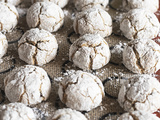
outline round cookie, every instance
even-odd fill
[[[135,8],[143,9],[141,8],[149,10],[154,13],[155,12],[158,10],[159,6],[159,0],[152,0],[152,2],[149,0],[122,0],[122,8],[127,11],[131,10],[132,9],[137,9]]]
[[[55,32],[63,25],[64,21],[64,14],[61,8],[57,5],[52,2],[37,2],[35,3],[28,9],[26,18],[28,26],[31,28],[39,27],[38,28],[40,29],[44,29],[50,32]]]
[[[72,61],[75,65],[84,70],[93,70],[101,68],[107,64],[109,62],[111,54],[109,48],[109,47],[106,41],[98,34],[87,34],[80,37],[80,38],[71,45],[69,52],[69,57],[70,61]]]
[[[152,113],[156,111],[160,108],[160,85],[159,81],[155,78],[151,76],[144,74],[145,75],[140,75],[134,76],[130,78],[129,79],[129,80],[124,83],[120,89],[118,97],[118,101],[121,107],[126,111],[130,111],[139,110],[146,111]]]
[[[145,111],[146,112],[142,111],[133,111],[131,112],[122,114],[117,120],[159,120],[159,119],[156,115],[149,113]]]
[[[19,102],[23,103],[27,105],[33,105],[43,102],[41,101],[46,101],[49,96],[51,89],[51,85],[50,80],[45,70],[39,67],[34,66],[30,65],[26,65],[12,71],[4,80],[5,89],[5,93],[10,102]]]
[[[74,2],[75,6],[78,11],[84,10],[90,8],[96,7],[97,8],[102,8],[102,9],[106,8],[107,4],[108,6],[109,0],[74,0]]]
[[[58,92],[60,99],[66,106],[76,110],[83,111],[89,111],[95,108],[100,105],[101,101],[102,103],[102,99],[104,96],[104,88],[102,84],[102,83],[99,78],[89,73],[88,73],[81,71],[75,71],[75,72],[69,75],[59,84],[59,88]]]
[[[49,62],[55,58],[57,53],[58,46],[56,38],[49,32],[45,30],[39,30],[38,28],[34,28],[27,31],[22,37],[18,43],[18,50],[19,58],[29,64],[36,65],[40,65],[40,66]]]
[[[19,5],[23,0],[0,0],[0,2],[3,2],[11,4],[15,6]]]
[[[87,120],[87,119],[81,112],[74,110],[73,110],[69,108],[63,108],[65,109],[60,109],[55,112],[53,117],[52,120]]]
[[[1,58],[6,54],[8,46],[8,42],[5,35],[3,35],[0,31],[0,58]]]
[[[63,8],[68,4],[69,0],[31,0],[32,3],[39,2],[52,2],[56,4],[60,7]]]
[[[21,103],[11,103],[9,104],[0,106],[0,120],[36,120],[36,118],[32,109]]]
[[[127,46],[125,46],[123,53],[123,63],[125,66],[127,68],[131,71],[135,73],[144,74],[151,74],[157,72],[160,68],[160,46],[152,40],[140,39],[142,40],[133,40],[130,42],[129,42]]]
[[[125,14],[123,19],[121,20],[120,25],[120,29],[126,38],[131,39],[129,40],[142,39],[151,39],[157,37],[157,36],[159,32],[159,22],[156,16],[152,13],[151,12],[144,9],[134,9],[132,10],[131,10],[127,13]]]
[[[1,17],[0,22],[0,32],[8,32],[10,31],[17,25],[19,17],[18,13],[16,9],[13,5],[1,2],[0,3],[0,19]]]
[[[73,26],[76,33],[81,35],[88,34],[99,34],[103,37],[105,37],[111,35],[112,31],[112,19],[110,15],[105,11],[101,9],[95,8],[90,8],[92,9],[88,9],[84,11],[77,13],[77,14],[74,20]]]

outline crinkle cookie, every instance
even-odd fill
[[[151,0],[153,1],[149,0],[122,0],[122,8],[127,11],[131,10],[132,9],[140,8],[141,10],[141,8],[149,10],[154,13],[155,12],[158,10],[159,6],[159,0]]]
[[[32,109],[21,103],[11,103],[6,105],[0,106],[0,120],[36,120],[36,118]]]
[[[6,54],[8,46],[8,42],[5,35],[3,35],[0,31],[0,58],[1,58]]]
[[[11,72],[4,80],[5,89],[5,93],[10,102],[19,102],[23,103],[27,105],[33,105],[43,102],[41,101],[46,101],[49,96],[51,89],[51,85],[50,80],[45,70],[39,67],[34,66],[30,65],[25,65]]]
[[[149,113],[145,111],[133,111],[131,112],[122,114],[117,120],[160,120],[156,115]]]
[[[32,3],[39,2],[52,2],[56,4],[60,7],[63,8],[68,4],[69,0],[31,0]]]
[[[81,112],[74,110],[73,110],[69,108],[63,108],[65,109],[60,109],[55,112],[53,117],[52,120],[87,120],[87,119]]]
[[[112,19],[110,15],[105,11],[101,9],[91,8],[92,9],[88,9],[84,11],[77,13],[77,14],[74,20],[74,24],[73,22],[74,29],[76,33],[81,35],[88,34],[99,34],[103,37],[105,37],[111,35],[112,31]]]
[[[155,112],[156,111],[160,108],[160,82],[155,78],[151,76],[145,74],[143,75],[139,75],[129,78],[129,80],[125,82],[124,83],[120,89],[118,97],[118,101],[121,107],[126,111],[131,111],[138,110],[147,111],[151,113]]]
[[[92,70],[98,69],[104,66],[109,62],[111,54],[109,48],[109,47],[106,41],[98,34],[87,34],[76,40],[71,46],[69,52],[69,58],[71,62],[72,60],[74,64],[80,68],[84,70],[89,70],[94,69]]]
[[[127,13],[125,14],[123,19],[121,20],[120,25],[120,29],[123,33],[125,37],[131,40],[140,39],[151,39],[157,37],[157,36],[159,32],[159,22],[157,18],[154,14],[147,10],[143,9],[134,9],[132,10],[131,10]]]
[[[50,32],[55,32],[63,25],[64,19],[64,14],[61,8],[57,5],[52,2],[37,2],[33,4],[28,10],[26,18],[28,25],[30,28],[34,28],[37,27],[41,29],[44,29]]]
[[[0,0],[0,2],[10,3],[11,4],[15,6],[19,5],[23,0]]]
[[[102,84],[102,83],[99,78],[89,73],[88,73],[81,71],[77,71],[72,74],[68,75],[59,85],[59,89],[58,92],[60,99],[66,106],[76,110],[83,111],[89,111],[95,108],[100,105],[101,101],[102,103],[102,99],[104,96],[104,88]]]
[[[40,65],[40,66],[49,62],[55,58],[57,53],[58,46],[56,38],[49,32],[45,30],[39,30],[38,28],[34,28],[27,31],[22,37],[18,43],[18,50],[19,58],[29,64],[36,65]]]
[[[0,3],[0,31],[3,32],[8,32],[10,31],[17,25],[19,17],[18,13],[16,9],[13,5],[1,2]]]
[[[123,53],[123,63],[127,69],[128,68],[131,71],[135,73],[144,74],[150,74],[154,73],[160,69],[160,46],[152,40],[140,39],[142,40],[133,40],[130,42],[129,42],[127,46],[125,46]]]
[[[102,8],[102,9],[106,8],[107,4],[108,6],[109,0],[74,0],[74,2],[75,6],[78,11],[84,10],[90,8],[96,7],[97,8]]]

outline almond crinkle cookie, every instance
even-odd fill
[[[19,15],[16,9],[13,5],[1,2],[0,3],[0,31],[3,32],[9,32],[17,25],[19,17]]]
[[[63,8],[68,4],[69,0],[31,0],[32,3],[39,2],[52,2],[56,4],[60,7]]]
[[[89,9],[88,9],[84,11],[77,13],[77,14],[74,20],[73,27],[74,25],[74,29],[76,33],[81,35],[88,34],[99,34],[103,37],[107,37],[107,36],[111,35],[112,31],[112,19],[110,15],[105,11],[101,9],[95,8],[91,8]]]
[[[64,19],[64,14],[61,8],[57,5],[52,2],[37,2],[33,4],[28,10],[26,18],[27,22],[29,27],[32,28],[38,27],[40,29],[44,29],[50,32],[55,32],[63,25]]]
[[[11,4],[16,6],[20,4],[23,0],[0,0],[0,2],[10,3]]]
[[[158,10],[159,6],[159,0],[122,0],[122,8],[127,11],[132,10],[130,9],[143,8],[149,10],[154,13],[155,12]]]
[[[11,103],[9,104],[0,106],[0,120],[36,120],[36,118],[32,109],[21,103]]]
[[[98,34],[86,34],[81,37],[71,45],[69,52],[69,58],[71,62],[72,60],[74,64],[80,68],[84,70],[89,70],[94,69],[92,70],[98,69],[104,66],[109,62],[111,54],[110,51],[109,46],[105,40]]]
[[[83,111],[89,111],[95,108],[100,105],[101,101],[102,103],[102,99],[104,96],[104,88],[102,84],[102,83],[99,78],[89,73],[88,73],[81,71],[75,71],[75,72],[69,75],[59,84],[59,88],[58,92],[60,99],[66,106],[76,110]]]
[[[75,6],[78,11],[84,10],[90,8],[96,7],[97,8],[102,8],[102,9],[106,8],[107,4],[108,6],[109,0],[74,0],[74,2]]]
[[[151,113],[155,112],[156,111],[160,108],[160,82],[155,78],[149,75],[143,74],[145,75],[137,75],[130,78],[124,83],[120,89],[118,97],[118,101],[121,107],[126,111],[131,111],[138,110],[147,111]]]
[[[87,120],[87,119],[81,112],[74,110],[73,110],[69,108],[63,108],[65,109],[60,109],[55,112],[53,117],[52,120]]]
[[[3,35],[0,31],[0,59],[6,54],[8,46],[8,42],[5,35]]]
[[[143,9],[134,9],[132,10],[131,10],[127,13],[125,14],[120,23],[120,29],[126,38],[131,39],[129,40],[142,39],[151,39],[157,37],[157,36],[159,32],[159,22],[157,18],[154,14],[147,10]]]
[[[142,40],[133,40],[130,42],[129,42],[127,46],[125,46],[123,53],[123,63],[127,69],[128,68],[131,71],[135,73],[144,74],[152,74],[157,72],[160,68],[160,47],[157,43],[152,40],[140,39]]]
[[[19,102],[23,103],[27,105],[33,105],[43,102],[41,101],[46,101],[49,96],[51,89],[51,83],[49,78],[45,70],[39,67],[34,66],[30,65],[25,65],[27,66],[23,66],[14,70],[4,79],[5,93],[10,102]]]
[[[57,53],[58,46],[56,38],[49,32],[45,30],[39,30],[38,28],[34,28],[27,31],[22,37],[18,43],[18,52],[20,59],[24,61],[29,64],[36,65],[40,65],[40,66],[49,62],[55,58]]]
[[[145,111],[133,111],[131,112],[122,114],[117,120],[160,120],[160,118],[159,118],[155,115],[147,112]]]

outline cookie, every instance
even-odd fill
[[[1,58],[6,54],[8,46],[8,42],[5,35],[0,32],[0,58]]]

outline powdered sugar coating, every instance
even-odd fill
[[[92,74],[81,71],[77,71],[74,73],[69,75],[60,83],[58,93],[61,101],[69,107],[76,110],[83,111],[89,111],[99,106],[102,101],[102,97],[104,96],[104,88],[100,79],[93,75]]]
[[[0,31],[3,32],[8,32],[10,31],[17,25],[19,17],[18,13],[16,9],[13,5],[1,2],[0,3],[0,19],[1,17],[0,22]]]
[[[39,2],[52,2],[56,4],[60,7],[63,8],[68,4],[69,0],[31,0],[32,3]]]
[[[158,10],[159,6],[159,0],[152,0],[152,2],[149,0],[122,0],[122,5],[123,9],[128,11],[132,9],[141,8],[149,10],[154,13],[155,12]]]
[[[0,106],[0,120],[36,120],[36,118],[34,114],[32,109],[21,103],[11,103],[6,105]]]
[[[149,113],[145,111],[146,112],[142,111],[132,111],[134,112],[125,113],[120,116],[117,120],[159,120],[159,119],[156,115]]]
[[[72,60],[74,64],[80,68],[84,70],[88,70],[93,69],[93,70],[98,69],[104,66],[109,62],[111,54],[109,48],[108,43],[98,34],[86,34],[75,41],[71,46],[69,52],[69,58],[71,62]]]
[[[0,31],[0,58],[1,58],[6,54],[8,46],[8,42],[5,35],[3,35]]]
[[[23,0],[0,0],[0,2],[5,2],[11,4],[15,6],[19,5]]]
[[[140,39],[151,39],[157,37],[157,36],[159,32],[159,22],[156,16],[152,13],[151,12],[144,9],[135,9],[131,10],[127,13],[124,16],[124,17],[120,23],[120,28],[123,33],[125,37],[131,40]]]
[[[55,32],[63,25],[64,19],[64,14],[61,8],[57,5],[52,2],[37,2],[33,4],[28,10],[26,18],[28,26],[31,28],[39,27],[37,28],[41,29],[44,29],[50,32]]]
[[[50,80],[45,70],[39,67],[34,66],[30,65],[26,65],[12,71],[4,80],[5,89],[5,93],[10,102],[19,102],[23,103],[27,105],[32,105],[40,103],[43,101],[46,101],[49,96],[51,88],[51,85]]]
[[[159,45],[152,40],[140,39],[142,40],[134,40],[128,43],[128,45],[124,48],[123,55],[123,63],[125,66],[127,68],[133,72],[135,73],[146,74],[151,74],[157,72],[160,68],[160,49]]]
[[[49,32],[45,30],[39,30],[38,28],[34,28],[27,31],[22,37],[18,43],[18,52],[20,59],[24,61],[29,64],[36,65],[40,65],[40,66],[49,62],[55,58],[57,53],[58,46],[56,38]]]
[[[160,98],[160,85],[159,81],[155,78],[151,76],[145,74],[143,75],[139,75],[129,78],[129,80],[124,83],[120,89],[118,97],[118,101],[121,107],[126,111],[131,111],[138,110],[147,111],[151,113],[152,113],[156,111],[160,108],[160,102],[159,104]]]
[[[80,11],[83,10],[90,8],[96,7],[97,8],[102,8],[102,9],[106,8],[107,4],[108,6],[109,0],[74,0],[74,2],[76,9]]]
[[[105,37],[111,35],[112,31],[112,20],[110,15],[105,11],[101,9],[91,8],[92,9],[88,9],[84,11],[77,13],[77,14],[74,20],[74,24],[73,24],[75,32],[81,35],[88,34],[99,34],[103,37]]]
[[[63,108],[65,109],[60,109],[55,112],[53,117],[52,120],[87,120],[87,119],[81,112],[74,110],[73,110],[69,108]]]

